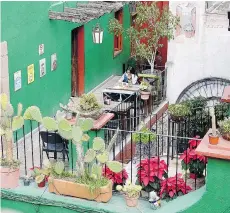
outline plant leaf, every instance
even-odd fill
[[[15,131],[21,128],[22,128],[22,127],[24,124],[24,120],[22,116],[15,116],[14,118],[13,116],[12,127],[12,131]]]

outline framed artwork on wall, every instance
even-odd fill
[[[32,83],[33,81],[34,83],[34,64],[32,64],[27,67],[28,80],[28,84]]]
[[[21,70],[20,70],[14,73],[14,90],[16,91],[20,89],[21,89],[22,85],[21,78]]]
[[[53,71],[57,69],[57,57],[56,53],[55,53],[51,55],[51,71]]]
[[[40,77],[44,77],[42,76],[46,75],[46,59],[44,58],[39,61],[40,73]]]
[[[44,44],[40,44],[39,47],[39,55],[45,54],[44,53]]]

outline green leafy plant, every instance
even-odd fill
[[[227,118],[224,120],[219,122],[219,125],[221,133],[230,133],[230,118],[227,119]]]
[[[83,94],[80,98],[80,102],[79,107],[81,111],[87,112],[91,111],[100,110],[102,106],[99,103],[95,95],[96,94],[90,93],[88,94]]]
[[[198,111],[199,110],[203,111],[207,105],[207,99],[201,96],[199,96],[197,97],[183,102],[183,104],[185,104],[190,108],[191,112],[192,115],[193,113]]]
[[[141,128],[140,132],[137,132],[132,135],[132,138],[133,142],[141,142],[145,144],[150,143],[148,142],[152,142],[156,140],[156,134],[150,131],[149,128],[148,129],[145,125]]]
[[[185,104],[170,104],[168,108],[168,110],[171,116],[172,115],[176,117],[185,117],[191,114],[190,108]]]
[[[164,7],[162,11],[158,7],[156,2],[138,2],[136,8],[135,28],[132,26],[125,30],[122,26],[115,18],[110,20],[108,28],[110,33],[117,35],[123,34],[130,39],[133,44],[135,44],[135,58],[141,58],[147,60],[151,67],[151,74],[154,70],[154,65],[156,54],[158,49],[164,46],[159,40],[163,38],[167,38],[168,40],[173,39],[174,31],[179,23],[179,18],[171,13],[168,7]]]
[[[78,158],[77,159],[76,166],[77,176],[77,180],[81,180],[89,176],[90,178],[100,180],[103,178],[102,173],[102,169],[105,165],[110,168],[110,170],[116,173],[122,171],[122,164],[116,161],[109,161],[109,153],[113,146],[116,141],[118,131],[111,140],[107,148],[105,148],[105,143],[103,139],[99,137],[95,137],[93,140],[93,144],[92,148],[88,149],[84,155],[83,144],[89,141],[90,137],[85,132],[89,131],[93,126],[93,120],[90,118],[80,118],[78,113],[77,115],[75,125],[71,125],[66,119],[61,119],[56,121],[52,118],[47,119],[47,118],[43,119],[43,126],[49,131],[50,129],[54,130],[55,128],[62,137],[67,140],[71,140],[76,146],[76,150]]]
[[[150,84],[148,82],[144,81],[142,81],[140,85],[140,90],[143,91],[150,91]]]
[[[139,197],[140,193],[140,192],[142,189],[143,188],[139,185],[135,185],[131,183],[132,182],[128,180],[124,186],[118,185],[116,188],[116,190],[124,193],[127,197],[131,198],[135,198]]]
[[[225,120],[221,121],[217,124],[219,124],[219,128],[221,135],[222,133],[223,138],[230,141],[230,118],[226,118]]]
[[[214,106],[215,110],[216,120],[218,121],[225,120],[223,119],[228,118],[229,114],[228,116],[228,112],[230,105],[229,107],[229,103],[220,103]]]
[[[101,187],[105,186],[109,183],[109,179],[104,177],[99,178],[99,179],[95,176],[91,176],[90,174],[86,172],[85,174],[80,177],[77,177],[75,181],[76,182],[80,184],[84,184],[88,186],[91,193],[93,193]]]
[[[14,111],[13,107],[10,103],[6,94],[4,94],[4,93],[0,95],[0,110],[1,114],[0,127],[0,134],[3,138],[3,140],[5,143],[4,150],[6,153],[6,159],[2,159],[1,161],[1,165],[3,166],[10,167],[15,167],[19,166],[19,163],[13,160],[13,141],[12,143],[13,137],[13,131],[15,131],[21,128],[24,124],[24,120],[22,116],[21,117],[22,111],[22,105],[20,102],[18,105],[18,110],[17,115],[13,117]]]
[[[14,111],[13,107],[9,101],[7,95],[3,92],[0,96],[0,113],[1,117],[0,122],[0,134],[3,138],[4,144],[5,142],[4,150],[6,154],[6,159],[2,159],[1,161],[1,165],[7,167],[12,167],[14,168],[19,167],[19,161],[15,161],[13,158],[13,132],[18,130],[23,127],[24,123],[24,119],[37,120],[39,123],[41,120],[40,114],[41,115],[40,111],[37,107],[33,106],[28,108],[25,113],[23,117],[22,114],[23,107],[21,103],[18,104],[17,115],[13,116],[14,115]]]

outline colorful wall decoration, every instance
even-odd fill
[[[45,54],[44,53],[44,44],[40,44],[39,47],[39,55]]]
[[[33,81],[34,83],[34,64],[32,64],[27,67],[28,80],[28,84],[32,83]]]
[[[189,3],[183,3],[176,6],[176,15],[180,17],[180,25],[177,26],[176,33],[176,37],[183,36],[186,38],[190,38],[195,37],[196,29],[196,8],[193,4]]]
[[[57,66],[57,57],[56,53],[55,53],[51,55],[51,71],[52,71],[56,70]]]
[[[44,77],[42,76],[46,75],[46,59],[44,58],[39,61],[40,73],[40,77]]]
[[[14,90],[16,91],[20,89],[21,89],[22,85],[21,74],[21,70],[20,70],[14,73]]]

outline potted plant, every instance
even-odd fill
[[[210,114],[212,118],[212,131],[213,132],[209,133],[208,137],[209,135],[209,143],[212,145],[217,145],[219,141],[219,133],[216,128],[216,120],[214,108],[210,108]]]
[[[226,118],[225,120],[221,121],[217,124],[219,124],[219,129],[221,134],[224,139],[230,141],[230,118]]]
[[[207,159],[205,156],[199,155],[195,153],[195,150],[200,143],[199,137],[198,136],[193,139],[189,141],[189,145],[188,149],[184,151],[184,152],[180,157],[183,171],[187,171],[187,169],[190,173],[189,175],[191,179],[203,178],[204,177],[203,173],[207,163]],[[202,182],[202,180],[199,181]]]
[[[169,40],[173,39],[174,35],[174,31],[179,23],[179,18],[170,11],[168,5],[161,9],[158,6],[156,2],[138,2],[136,5],[136,10],[135,27],[132,26],[126,29],[123,28],[122,24],[118,20],[114,18],[110,20],[109,25],[109,33],[117,35],[123,34],[129,38],[135,49],[133,56],[135,59],[142,60],[146,60],[151,67],[151,71],[152,75],[154,71],[154,64],[158,49],[163,47],[163,43],[159,41],[163,38]]]
[[[154,133],[142,122],[142,127],[139,132],[136,132],[132,134],[132,141],[137,144],[136,145],[135,158],[140,156],[140,152],[141,153],[143,157],[144,156],[148,157],[150,151],[153,155],[154,149],[153,151],[154,145],[154,143],[156,139],[156,134]]]
[[[178,174],[173,177],[172,177],[162,180],[161,184],[160,195],[161,199],[166,199],[166,201],[172,200],[178,196],[180,196],[186,194],[193,189],[188,185],[187,186],[181,175],[182,174]]]
[[[167,165],[164,160],[159,160],[161,159],[157,157],[153,157],[149,159],[147,158],[141,161],[140,164],[137,165],[137,179],[136,184],[142,186],[143,191],[147,192],[156,191],[154,192],[159,192],[160,188],[160,184],[163,179],[168,177],[167,172]]]
[[[57,176],[53,177],[49,177],[49,192],[81,198],[103,202],[107,202],[111,199],[112,195],[112,181],[102,175],[102,168],[106,165],[112,172],[118,173],[122,171],[122,164],[118,162],[109,160],[109,153],[113,146],[116,140],[118,131],[112,139],[106,149],[104,139],[97,137],[93,138],[92,148],[88,149],[84,155],[83,142],[88,142],[90,138],[85,132],[89,131],[93,126],[93,120],[90,118],[80,118],[78,113],[75,124],[71,126],[68,121],[64,119],[56,121],[52,118],[47,117],[43,118],[43,126],[49,131],[50,129],[54,130],[58,130],[58,132],[64,139],[71,140],[76,146],[76,152],[78,157],[76,163],[76,177],[74,181],[60,178]],[[63,174],[61,170],[60,174]]]
[[[140,85],[140,89],[141,99],[144,100],[148,100],[151,93],[150,90],[150,86],[148,82],[146,81],[142,81]]]
[[[3,148],[4,148],[4,152],[6,153],[6,158],[2,158],[0,162],[1,168],[0,166],[1,176],[1,188],[14,188],[18,186],[19,180],[19,167],[20,163],[18,160],[14,160],[13,157],[13,132],[21,128],[24,124],[24,120],[22,116],[21,117],[22,111],[22,104],[18,103],[18,110],[17,115],[13,117],[14,111],[14,110],[11,104],[9,103],[7,95],[3,93],[3,94],[0,95],[0,111],[1,115],[0,124],[0,136],[2,136],[3,141],[5,144]]]
[[[107,167],[104,167],[103,170],[103,176],[107,178],[113,182],[113,189],[116,189],[116,186],[120,184],[125,184],[127,179],[128,179],[128,174],[126,170],[124,168],[121,172],[117,173],[116,173],[112,171]]]
[[[46,169],[41,169],[37,167],[33,169],[32,176],[35,180],[36,184],[37,182],[38,187],[45,187],[45,185],[48,179],[50,171]]]
[[[188,117],[191,113],[190,108],[185,104],[170,104],[168,108],[168,110],[171,120],[175,121],[173,122],[177,122],[184,121],[187,115]]]
[[[123,186],[119,185],[116,187],[117,190],[123,192],[121,193],[125,193],[124,194],[126,202],[126,205],[130,207],[136,207],[138,204],[138,199],[140,195],[140,192],[142,188],[140,185],[135,185],[130,182],[130,181],[126,181],[128,182]]]

